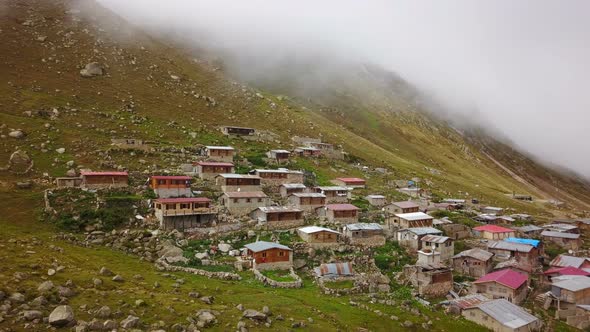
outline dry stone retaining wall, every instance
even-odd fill
[[[256,279],[260,281],[264,284],[274,288],[301,288],[303,285],[302,279],[296,274],[292,268],[290,270],[290,276],[294,278],[296,281],[286,282],[282,282],[276,281],[265,276],[257,269],[253,269],[254,274]]]

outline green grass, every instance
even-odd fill
[[[287,282],[296,281],[296,279],[291,276],[289,270],[264,270],[260,272],[265,276],[273,280],[280,282]]]
[[[354,281],[352,280],[340,280],[338,281],[326,281],[324,282],[324,286],[331,289],[349,289],[354,287]]]

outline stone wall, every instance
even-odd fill
[[[199,228],[187,229],[184,231],[190,239],[201,239],[208,238],[214,235],[225,234],[236,232],[238,232],[248,225],[245,223],[226,223],[224,224],[219,224],[213,227]]]
[[[379,236],[375,236],[363,238],[349,238],[349,240],[350,244],[354,245],[372,247],[381,246],[385,245],[386,241],[384,236],[377,235]]]
[[[188,267],[184,267],[172,265],[169,264],[162,259],[158,259],[155,263],[156,267],[160,270],[172,272],[184,272],[216,279],[227,280],[241,280],[241,277],[237,274],[229,272],[215,272],[209,271]]]
[[[276,281],[265,276],[261,273],[258,269],[254,268],[253,271],[256,279],[260,281],[265,285],[275,288],[301,288],[303,285],[302,279],[296,274],[292,268],[290,270],[290,276],[296,280],[294,281],[286,282],[282,282]]]
[[[253,269],[262,270],[288,270],[292,268],[292,259],[289,261],[270,262],[266,263],[254,263],[254,265]]]
[[[274,230],[279,229],[283,230],[286,229],[290,229],[302,226],[306,223],[304,219],[298,219],[296,220],[274,221],[259,223],[260,227],[266,230]]]
[[[329,295],[344,295],[357,294],[362,292],[361,287],[357,285],[356,278],[354,277],[346,277],[330,278],[328,279],[320,277],[316,279],[319,287],[323,292],[324,294]],[[341,281],[345,281],[347,280],[351,280],[355,281],[353,288],[337,289],[329,288],[325,286],[324,281],[332,281],[336,282]]]

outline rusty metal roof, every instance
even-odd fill
[[[481,303],[488,301],[490,301],[490,299],[485,296],[481,294],[473,294],[458,298],[454,300],[450,301],[450,304],[454,305],[460,308],[461,309],[465,309],[477,306]]]
[[[322,264],[314,269],[317,276],[330,277],[349,276],[353,276],[352,262],[345,262],[343,263],[336,263]]]
[[[479,248],[473,248],[475,249],[466,250],[452,257],[455,258],[468,257],[483,261],[488,261],[494,254]]]
[[[559,267],[564,267],[571,266],[579,268],[587,261],[590,260],[586,257],[577,257],[565,255],[559,255],[554,259],[550,262],[550,266]]]

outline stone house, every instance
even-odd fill
[[[157,176],[151,176],[149,181],[150,187],[155,193],[158,197],[162,198],[181,197],[192,197],[191,184],[192,177],[186,176]]]
[[[385,196],[384,195],[372,194],[370,195],[368,195],[365,197],[368,202],[371,206],[379,207],[384,206],[387,204],[387,200]]]
[[[246,257],[252,259],[253,263],[253,268],[259,270],[287,270],[293,268],[293,249],[278,243],[262,241],[258,241],[256,242],[245,245],[246,251]]]
[[[420,205],[418,205],[418,203],[410,201],[403,201],[401,202],[394,202],[385,207],[385,211],[391,214],[411,213],[420,211]]]
[[[294,154],[301,157],[318,157],[322,155],[322,150],[316,148],[310,147],[298,147],[294,150]]]
[[[233,163],[221,162],[210,162],[200,161],[202,162],[197,162],[193,164],[193,170],[201,179],[208,180],[214,179],[217,175],[221,174],[234,173],[234,167]]]
[[[297,232],[301,239],[306,242],[313,246],[316,245],[331,245],[336,244],[339,242],[341,234],[334,230],[327,228],[315,226],[310,226],[306,227],[298,228]]]
[[[482,208],[481,209],[482,214],[497,215],[502,215],[504,210],[503,208],[487,206]]]
[[[551,286],[551,292],[558,303],[557,302],[558,310],[570,309],[575,308],[576,305],[590,305],[590,278],[586,276],[563,276],[561,277],[555,277]]]
[[[278,149],[274,149],[276,150],[271,150],[267,152],[267,158],[280,165],[280,164],[284,164],[289,162],[290,155],[291,155],[290,151],[286,150]]]
[[[506,261],[512,259],[514,259],[522,265],[527,266],[527,269],[531,270],[535,267],[539,265],[539,257],[541,253],[539,249],[539,243],[537,246],[530,244],[519,243],[503,240],[499,241],[492,241],[487,244],[488,251],[494,254],[494,258],[498,261]]]
[[[411,228],[422,227],[432,227],[434,218],[427,214],[422,212],[414,212],[410,213],[394,214],[393,216],[389,216],[386,220],[386,224],[388,228],[397,229]]]
[[[305,192],[307,188],[304,184],[300,183],[285,183],[287,184],[282,184],[279,188],[279,190],[281,197],[286,198],[290,195],[294,193],[300,193]]]
[[[530,238],[532,238],[539,237],[541,233],[543,230],[543,228],[533,225],[524,225],[526,226],[516,227],[514,228],[517,232],[519,236]]]
[[[230,126],[224,126],[220,129],[224,135],[231,136],[251,136],[255,134],[256,132],[257,131],[253,128],[242,127]]]
[[[491,298],[496,299],[500,298],[505,299],[515,304],[519,304],[526,298],[528,287],[528,275],[523,274],[510,269],[506,269],[489,273],[475,281],[474,283],[477,293],[481,293]]]
[[[227,162],[232,163],[235,155],[235,149],[230,146],[206,146],[203,150],[204,155],[206,156],[208,160],[212,161],[223,162]]]
[[[400,245],[410,249],[416,251],[422,248],[422,244],[421,240],[423,236],[430,235],[442,235],[442,231],[435,228],[429,227],[420,227],[418,228],[412,228],[402,229],[397,231],[395,236]]]
[[[579,250],[581,246],[581,241],[580,234],[576,234],[560,232],[546,231],[541,232],[541,237],[544,241],[553,243],[565,249],[569,249],[575,251]]]
[[[212,206],[210,199],[203,197],[188,197],[186,198],[162,198],[154,200],[154,209],[156,218],[160,221],[160,228],[167,230],[176,230],[183,231],[195,228],[209,226],[216,219],[217,209]]]
[[[215,181],[216,185],[224,192],[236,192],[257,191],[261,191],[261,181],[260,177],[253,175],[240,174],[230,173],[219,174],[215,177]]]
[[[473,232],[475,237],[491,240],[500,240],[511,237],[515,237],[515,231],[511,229],[495,225],[484,225],[473,228]]]
[[[82,188],[95,189],[103,189],[120,188],[124,188],[128,186],[128,173],[124,171],[111,171],[101,172],[83,171],[80,173],[81,181],[80,185]]]
[[[579,257],[564,255],[559,255],[548,264],[552,267],[565,267],[570,266],[583,269],[590,269],[590,259],[586,257]]]
[[[319,208],[316,211],[317,215],[331,223],[347,224],[354,223],[358,222],[359,216],[359,208],[351,204],[345,203],[347,204],[329,204]]]
[[[289,204],[303,210],[304,211],[313,213],[318,208],[324,206],[326,202],[326,198],[324,194],[318,193],[292,193],[288,198]]]
[[[452,239],[448,237],[444,236],[434,235],[426,235],[420,239],[422,248],[427,248],[440,253],[440,259],[442,262],[446,262],[450,260],[454,254],[454,244]]]
[[[440,263],[440,253],[431,251],[429,248],[423,251],[418,251],[418,259],[417,264],[404,266],[403,270],[403,274],[407,280],[409,280],[413,287],[416,288],[421,296],[432,297],[440,297],[444,296],[453,289],[453,277],[451,269]]]
[[[351,195],[350,193],[351,189],[347,187],[337,186],[318,186],[311,189],[312,193],[313,192],[325,194],[327,203],[346,203],[350,201]]]
[[[304,183],[304,176],[303,172],[299,171],[295,171],[284,168],[280,168],[278,169],[257,169],[250,171],[250,174],[258,176],[261,178],[262,184],[279,187],[280,185],[288,183]]]
[[[453,267],[456,272],[469,276],[478,278],[484,276],[492,270],[493,265],[492,258],[494,254],[479,248],[474,248],[462,252],[452,257]]]
[[[448,223],[444,223],[437,226],[435,219],[432,224],[437,228],[441,229],[446,235],[455,240],[458,240],[472,237],[471,227],[470,229],[467,225],[462,224]]]
[[[350,177],[348,178],[337,178],[331,181],[331,182],[337,186],[343,186],[353,188],[365,188],[366,184],[366,180],[359,178]]]
[[[258,191],[254,191],[252,192],[226,192],[221,197],[221,203],[232,215],[241,216],[247,215],[258,208],[272,205],[270,199],[264,192]]]
[[[373,246],[380,246],[385,244],[385,239],[384,232],[382,228],[379,224],[375,223],[357,223],[353,224],[349,224],[343,227],[343,235],[350,243],[354,245]]]
[[[542,331],[543,325],[542,321],[538,318],[530,314],[521,307],[514,304],[504,299],[495,299],[497,300],[485,301],[471,307],[465,308],[462,313],[463,317],[485,327],[494,332],[521,332]]]
[[[265,225],[269,229],[288,229],[300,226],[304,224],[303,211],[297,208],[281,206],[267,206],[263,207],[259,207],[250,214],[251,218]]]

